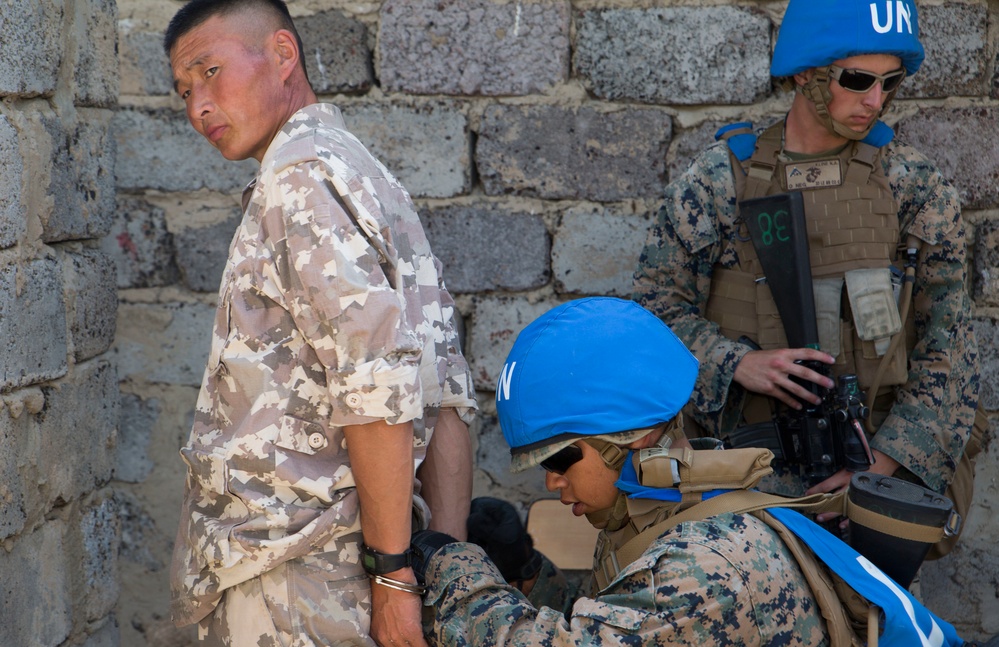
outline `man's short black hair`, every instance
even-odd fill
[[[266,10],[281,20],[282,27],[294,34],[299,50],[303,70],[305,69],[303,43],[295,27],[286,3],[282,0],[191,0],[174,15],[165,31],[163,45],[168,58],[179,38],[213,17],[231,14],[250,8]]]

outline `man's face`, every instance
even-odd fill
[[[245,29],[246,21],[237,16],[215,16],[180,37],[171,51],[170,59],[176,91],[185,102],[187,116],[192,126],[229,160],[256,159],[260,161],[272,139],[284,124],[287,116],[281,109],[282,83],[277,58],[270,50],[270,40],[258,29]]]
[[[546,471],[546,488],[552,492],[558,491],[563,504],[572,506],[573,515],[580,516],[589,513],[594,513],[611,507],[619,494],[615,484],[619,474],[608,467],[597,450],[585,442],[577,440],[575,444],[582,450],[582,459],[568,467],[562,475]]]
[[[844,89],[837,80],[831,80],[829,86],[832,98],[828,103],[828,109],[832,119],[857,132],[864,132],[878,116],[887,97],[880,82],[876,82],[867,92],[855,92]],[[835,61],[834,65],[847,70],[855,69],[881,75],[901,69],[901,59],[895,56],[883,54],[870,54],[851,57]]]

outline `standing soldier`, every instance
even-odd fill
[[[871,411],[867,422],[872,472],[904,478],[949,495],[963,515],[971,499],[979,377],[966,283],[966,234],[956,191],[923,155],[894,139],[894,131],[880,119],[906,77],[917,73],[925,54],[918,38],[917,10],[911,0],[887,3],[864,0],[791,0],[782,21],[770,73],[796,92],[786,118],[762,130],[743,123],[719,131],[721,141],[700,154],[683,175],[670,184],[635,273],[635,299],[671,326],[699,359],[702,367],[687,412],[705,432],[737,446],[758,443],[787,449],[764,487],[783,494],[838,491],[848,484],[851,473],[836,466],[810,481],[790,456],[794,439],[763,438],[739,432],[773,419],[775,411],[816,407],[840,375],[855,374]],[[763,268],[739,211],[742,200],[791,192],[802,193],[818,324],[818,348],[789,347],[777,306],[790,295],[779,293]],[[770,425],[770,436],[780,435],[779,426]]]

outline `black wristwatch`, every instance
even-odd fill
[[[361,552],[361,562],[364,569],[369,575],[383,575],[412,565],[412,552],[409,548],[405,552],[398,554],[389,554],[378,551],[362,543]]]

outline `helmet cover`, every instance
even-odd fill
[[[924,50],[919,40],[917,10],[913,0],[790,0],[780,28],[771,63],[771,75],[775,77],[788,77],[811,68],[827,66],[840,59],[867,54],[888,54],[900,57],[907,76],[915,75],[924,59]]]
[[[698,361],[663,322],[635,302],[609,297],[592,297],[567,302],[540,316],[519,334],[504,365],[496,390],[496,406],[503,434],[512,451],[514,472],[529,468],[582,437],[599,437],[624,445],[649,433],[651,429],[674,418],[689,399],[698,371]]]

